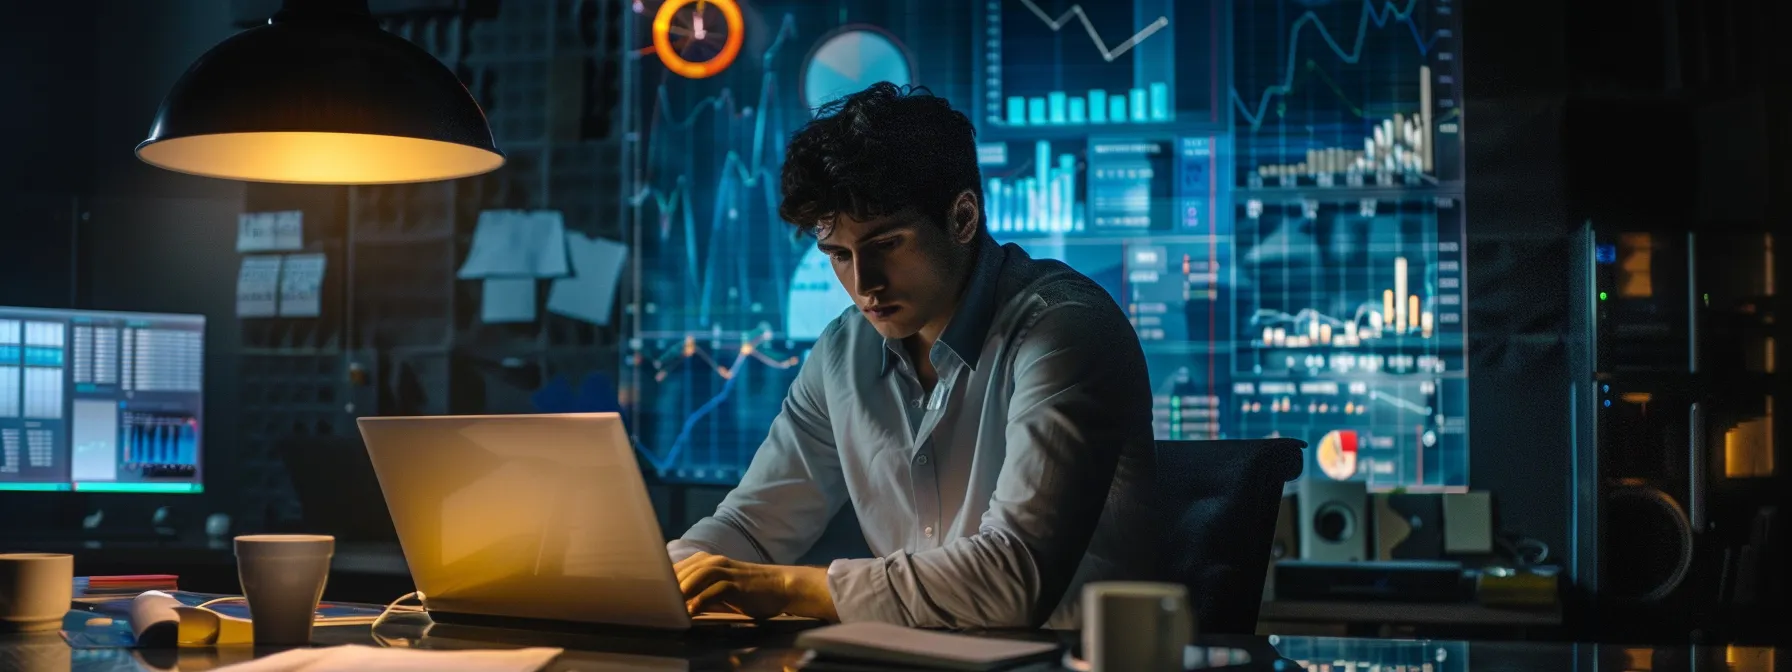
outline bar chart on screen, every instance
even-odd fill
[[[1451,491],[1467,488],[1467,399],[1466,344],[1462,306],[1462,230],[1457,198],[1416,195],[1392,198],[1245,200],[1234,215],[1237,249],[1232,297],[1235,316],[1231,426],[1249,435],[1293,436],[1320,447],[1309,456],[1315,473],[1339,480],[1363,480],[1378,489],[1402,487],[1414,490]]]
[[[1215,59],[1208,51],[1214,41],[1219,7],[1207,2],[1177,4],[1171,0],[1147,0],[1129,3],[1074,2],[1062,0],[985,0],[978,22],[986,38],[981,44],[984,64],[982,122],[992,130],[1043,129],[1097,129],[1145,126],[1162,127],[1183,120],[1210,122],[1211,94],[1203,75]],[[1178,69],[1178,50],[1189,51],[1190,62]]]
[[[1253,188],[1430,187],[1460,179],[1460,105],[1454,0],[1370,0],[1315,3],[1287,0],[1243,3],[1234,19],[1237,44],[1230,100],[1238,133],[1238,186]]]

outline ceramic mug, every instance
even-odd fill
[[[67,554],[39,553],[0,553],[0,631],[29,632],[56,630],[71,607],[73,579],[73,557]]]

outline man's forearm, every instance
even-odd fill
[[[791,615],[814,618],[829,622],[836,622],[840,620],[833,598],[828,586],[827,569],[822,567],[800,566],[788,567],[785,589],[790,601],[785,611]]]

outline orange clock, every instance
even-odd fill
[[[714,76],[729,67],[738,55],[743,43],[744,23],[740,9],[735,0],[667,0],[657,12],[652,27],[652,35],[654,50],[662,62],[673,72],[687,78],[698,79]],[[695,3],[690,29],[694,40],[704,40],[706,32],[702,25],[702,8],[713,5],[723,16],[726,32],[721,50],[715,57],[701,61],[688,61],[673,48],[671,36],[674,15],[681,9]]]

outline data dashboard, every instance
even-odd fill
[[[1112,3],[1010,0],[815,3],[741,1],[738,24],[714,10],[675,1],[667,17],[686,59],[716,58],[733,29],[745,34],[738,57],[715,75],[692,80],[639,53],[625,71],[625,122],[630,131],[624,176],[633,255],[625,314],[624,401],[644,465],[665,480],[729,483],[743,474],[817,334],[851,304],[822,255],[776,216],[778,170],[785,140],[822,102],[880,81],[926,85],[976,122],[987,230],[999,241],[1069,264],[1107,289],[1132,320],[1148,359],[1158,440],[1293,437],[1309,442],[1307,477],[1366,482],[1372,490],[1464,491],[1468,484],[1465,242],[1456,0],[1135,0]],[[639,3],[630,43],[648,44],[664,3]]]
[[[127,492],[201,492],[204,320],[201,316],[0,307],[0,490]]]

